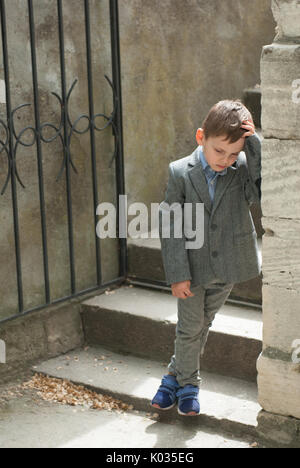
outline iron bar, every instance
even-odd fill
[[[34,108],[36,129],[37,141],[37,160],[38,164],[39,186],[40,209],[41,217],[42,240],[43,248],[44,284],[45,282],[45,297],[46,303],[50,303],[50,285],[49,276],[48,253],[47,239],[46,218],[43,171],[42,162],[42,152],[40,130],[40,119],[39,102],[38,79],[37,70],[36,47],[34,21],[34,12],[32,2],[32,0],[28,0],[29,22],[32,66],[33,83],[34,101]]]
[[[71,185],[70,174],[70,151],[68,131],[68,122],[67,118],[68,108],[67,110],[68,104],[66,89],[66,80],[65,57],[64,36],[63,11],[62,0],[57,0],[58,21],[59,33],[60,64],[61,78],[62,106],[62,120],[64,131],[64,152],[66,163],[66,183],[67,197],[68,219],[69,246],[70,266],[71,290],[72,294],[75,294],[76,290],[75,266],[74,257],[74,241],[73,230],[72,207]]]
[[[0,4],[1,20],[2,45],[3,51],[3,60],[5,81],[6,95],[7,124],[8,128],[9,159],[9,167],[10,171],[11,187],[13,210],[14,227],[15,249],[17,279],[18,293],[18,299],[19,313],[23,312],[24,305],[22,275],[21,258],[20,243],[19,230],[18,207],[16,184],[16,180],[15,176],[16,172],[15,152],[13,140],[13,118],[11,101],[10,84],[9,62],[8,53],[7,33],[6,16],[5,0],[1,0]]]
[[[120,213],[119,195],[125,195],[125,180],[123,142],[122,102],[121,77],[120,41],[119,28],[119,21],[118,0],[110,0],[110,12],[111,34],[112,71],[112,76],[116,94],[117,108],[114,118],[114,126],[117,130],[117,139],[116,141],[117,147],[116,168],[115,166],[117,186],[117,212]],[[119,253],[120,265],[119,276],[126,276],[128,271],[127,246],[127,242],[126,238],[119,238],[120,251]],[[119,220],[117,220],[117,236],[119,237]]]
[[[87,65],[88,90],[89,100],[90,135],[91,147],[92,180],[93,184],[94,219],[95,244],[96,250],[96,257],[97,279],[98,284],[100,285],[102,281],[101,265],[100,240],[96,232],[97,222],[97,217],[96,213],[99,202],[98,191],[97,173],[96,156],[95,128],[94,115],[93,75],[91,51],[91,37],[90,14],[89,0],[84,0],[85,14],[85,21],[86,43]]]

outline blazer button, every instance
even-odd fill
[[[213,251],[212,254],[212,255],[214,258],[218,257],[218,252],[217,251]]]

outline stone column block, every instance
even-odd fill
[[[283,353],[287,354],[289,358],[296,348],[298,341],[300,347],[300,291],[284,289],[264,284],[263,287],[263,302],[264,306],[263,313],[264,328],[263,329],[263,340],[264,350],[272,350],[283,357]]]
[[[263,47],[261,63],[262,99],[262,119],[263,137],[268,138],[291,139],[300,139],[300,128],[299,124],[300,118],[300,44],[279,44],[277,43]]]
[[[267,217],[274,217],[278,216],[282,218],[300,219],[300,174],[298,170],[300,163],[300,141],[286,140],[264,139],[262,145],[263,152],[262,165],[262,201],[261,203],[263,215]]]
[[[272,9],[274,17],[278,25],[277,30],[277,35],[276,40],[291,39],[299,38],[300,42],[300,0],[273,0],[272,5]]]
[[[259,402],[265,411],[272,413],[300,418],[300,370],[299,365],[295,364],[289,359],[284,360],[263,355],[259,358],[258,365],[258,370]]]
[[[290,291],[295,291],[300,292],[300,220],[285,219],[277,218],[269,218],[263,217],[262,221],[265,232],[262,243],[262,254],[263,260],[262,264],[263,278],[264,283],[272,286]],[[281,332],[285,333],[285,329]]]
[[[272,445],[272,448],[299,448],[300,444],[300,420],[295,418],[269,413],[262,410],[258,416],[258,423],[257,432],[260,438],[263,438],[267,442],[268,446]]]

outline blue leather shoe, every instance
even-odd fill
[[[199,390],[199,387],[191,385],[187,385],[181,388],[177,391],[178,403],[178,414],[185,416],[196,416],[200,414]]]
[[[167,410],[173,408],[176,404],[177,400],[176,393],[179,388],[180,388],[175,376],[169,375],[165,375],[162,380],[161,384],[156,394],[151,403],[152,407],[163,410]]]

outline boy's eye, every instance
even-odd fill
[[[232,154],[231,158],[235,158],[238,157],[239,153],[234,153],[236,154]],[[215,149],[215,150],[217,153],[222,154],[223,152],[223,150]]]

